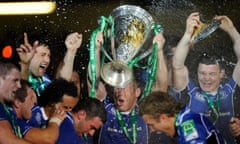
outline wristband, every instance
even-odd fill
[[[50,119],[49,122],[54,122],[55,123],[59,126],[61,123],[63,121],[56,117],[54,117]]]

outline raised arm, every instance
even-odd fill
[[[192,44],[193,35],[196,29],[200,27],[201,25],[199,14],[198,12],[195,12],[191,14],[190,15],[187,19],[186,24],[186,29],[184,34],[177,46],[175,53],[173,57],[173,85],[177,90],[181,90],[185,89],[187,85],[189,80],[188,75],[188,70],[184,63],[185,63],[186,58],[193,43]]]
[[[96,58],[95,56],[96,60],[96,80],[97,84],[96,93],[96,98],[102,101],[105,97],[107,93],[105,87],[105,86],[100,80],[100,76],[101,64],[100,60],[101,62],[100,56],[101,58],[101,46],[102,46],[104,42],[103,38],[103,34],[102,32],[98,32],[96,36],[95,42],[96,44]],[[90,81],[89,80],[87,81],[89,92],[92,86],[91,81],[92,80],[90,74],[91,74],[90,63],[89,61],[88,70],[88,76],[89,74],[88,79],[89,77]]]
[[[28,80],[28,77],[30,73],[29,67],[31,59],[32,59],[36,51],[36,47],[37,47],[39,42],[37,41],[34,42],[32,46],[29,42],[27,33],[24,33],[24,44],[21,44],[19,48],[16,49],[17,52],[19,56],[20,60],[20,63],[19,61],[21,68],[21,78],[25,80]]]
[[[165,59],[163,52],[163,47],[165,43],[165,39],[163,35],[163,32],[162,32],[158,34],[154,37],[153,42],[154,43],[152,44],[157,43],[158,48],[157,49],[158,64],[156,76],[156,81],[154,86],[153,91],[158,90],[165,92],[167,91],[168,85],[168,72]]]
[[[233,43],[234,51],[237,58],[237,63],[235,67],[232,75],[234,80],[237,82],[238,86],[240,86],[240,35],[239,33],[233,24],[229,17],[225,16],[216,16],[215,19],[217,19],[221,20],[221,23],[220,28],[226,32],[227,32],[231,39],[232,39]]]
[[[98,32],[96,36],[95,42],[96,44],[96,80],[98,81],[100,78],[100,68],[101,70],[100,62],[101,60],[100,61],[101,54],[100,56],[101,51],[101,47],[103,44],[104,43],[103,38],[103,34],[102,32]],[[90,63],[88,66],[88,72],[89,76],[91,74],[90,71],[91,73],[90,67]]]
[[[65,40],[65,44],[67,49],[67,51],[64,57],[63,62],[64,63],[60,63],[60,65],[58,71],[56,75],[56,77],[60,77],[65,79],[69,81],[71,80],[71,78],[73,70],[74,59],[78,49],[81,46],[82,42],[82,34],[80,34],[76,32],[69,34]]]

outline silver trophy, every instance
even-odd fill
[[[135,57],[138,53],[142,53],[146,51],[146,49],[150,48],[150,46],[152,43],[152,38],[154,35],[152,30],[151,32],[151,27],[154,23],[154,21],[151,15],[145,10],[138,6],[130,5],[124,5],[119,7],[118,7],[112,11],[110,15],[111,15],[114,21],[114,33],[115,37],[114,38],[116,53],[116,60],[121,61],[125,63],[127,63]]]
[[[145,10],[138,6],[130,5],[125,5],[118,7],[112,11],[110,15],[114,22],[114,44],[111,44],[111,49],[107,48],[102,48],[103,53],[108,57],[111,55],[112,59],[108,62],[104,64],[101,69],[101,76],[106,83],[113,86],[122,88],[126,86],[129,82],[133,80],[132,66],[129,66],[129,63],[136,57],[144,58],[148,56],[152,51],[152,41],[154,34],[152,30],[152,25],[155,23],[151,15]],[[111,54],[108,53],[111,51]]]
[[[208,37],[209,36],[218,29],[221,23],[221,21],[219,20],[214,20],[209,24],[202,24],[202,26],[198,29],[195,30],[193,36],[194,34],[194,37],[193,42],[196,43]]]
[[[101,69],[101,76],[105,82],[111,85],[112,86],[119,88],[123,88],[133,80],[133,73],[132,69],[128,67],[125,63],[123,63],[120,61],[111,61],[113,62],[106,63]]]

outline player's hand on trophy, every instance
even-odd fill
[[[163,31],[161,31],[161,32],[154,36],[153,40],[153,44],[155,44],[156,42],[158,49],[158,51],[163,49],[163,47],[165,43],[165,39],[163,35]]]
[[[104,40],[103,39],[103,32],[98,32],[96,36],[96,49],[99,50],[100,50],[102,45],[103,45]]]

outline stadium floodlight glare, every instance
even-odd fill
[[[38,1],[34,2],[35,1],[31,2],[0,2],[0,15],[28,15],[45,14],[49,14],[55,11],[56,7],[56,2],[48,1]]]

